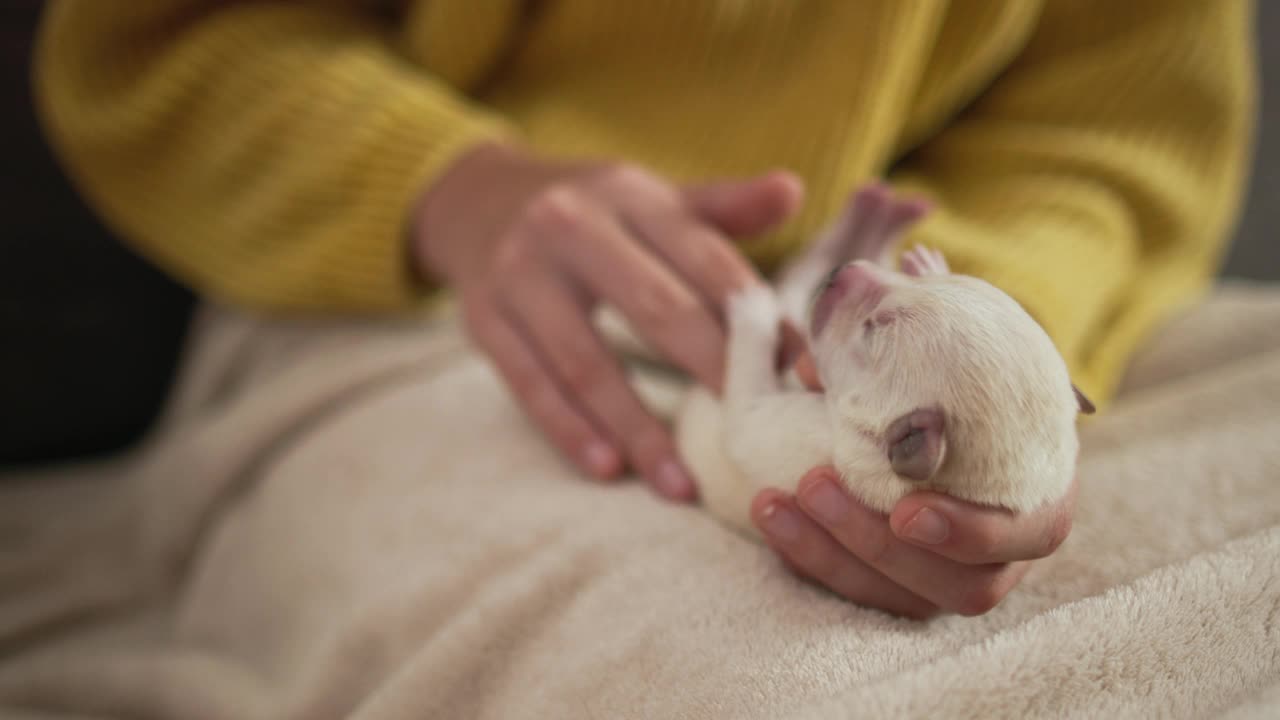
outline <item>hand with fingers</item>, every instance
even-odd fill
[[[696,494],[694,483],[678,456],[668,429],[648,412],[628,382],[620,364],[589,322],[593,308],[602,302],[618,310],[644,340],[707,387],[718,390],[722,382],[726,336],[723,306],[731,292],[763,282],[732,241],[760,233],[790,217],[800,202],[801,187],[795,178],[778,172],[750,180],[689,188],[628,164],[549,162],[512,147],[486,146],[467,153],[424,196],[416,214],[412,245],[415,268],[452,286],[461,300],[466,327],[477,345],[486,352],[528,416],[565,455],[592,476],[611,479],[631,467],[669,499],[692,499]]]
[[[752,518],[772,548],[799,574],[856,603],[921,620],[943,612],[978,616],[996,607],[1030,569],[1030,561],[1048,556],[1063,542],[1070,531],[1077,484],[1073,482],[1066,498],[1027,515],[967,503],[943,494],[922,491],[903,497],[888,516],[872,511],[847,493],[831,467],[817,468],[803,478],[795,495],[772,489],[761,491],[752,506]]]
[[[873,510],[848,491],[834,467],[823,465],[806,473],[793,493],[771,488],[756,493],[750,508],[751,522],[791,569],[853,602],[921,620],[940,613],[982,614],[996,607],[1029,570],[1031,561],[1052,554],[1069,534],[1077,486],[1074,477],[1061,498],[1020,514],[1010,510],[962,501],[948,494],[920,490],[904,495],[886,513]],[[830,269],[855,260],[868,259],[883,263],[887,247],[927,210],[923,205],[893,199],[883,188],[872,187],[857,194],[850,214],[840,220],[791,271],[791,278],[815,276],[814,264]],[[901,267],[903,274],[919,278],[950,273],[941,252],[917,246],[902,254]],[[802,353],[795,367],[798,376],[813,392],[824,392],[812,354]],[[1087,413],[1093,408],[1081,398],[1080,408]]]

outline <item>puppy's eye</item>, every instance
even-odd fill
[[[864,338],[869,339],[874,333],[876,329],[885,327],[896,321],[896,313],[892,310],[886,310],[877,313],[863,321],[863,332]]]
[[[896,318],[896,314],[894,310],[885,310],[875,314],[871,321],[877,326],[886,326],[894,322]]]

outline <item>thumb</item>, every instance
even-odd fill
[[[715,183],[687,188],[684,192],[685,200],[693,211],[707,221],[734,238],[743,238],[762,233],[783,222],[796,212],[803,199],[803,184],[799,178],[788,172],[774,171],[753,179]]]

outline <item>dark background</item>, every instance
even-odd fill
[[[44,143],[30,103],[30,51],[43,0],[0,0],[0,158],[5,159],[0,181],[1,222],[0,257],[0,466],[107,452],[129,443],[152,423],[174,370],[193,303],[191,295],[121,248],[75,194]],[[1273,131],[1280,116],[1280,104],[1268,101],[1280,93],[1280,44],[1260,42],[1265,38],[1280,38],[1280,4],[1260,0],[1258,22],[1263,99],[1251,190],[1223,274],[1257,279],[1280,280],[1280,248],[1275,229],[1280,220],[1280,135]]]
[[[1223,274],[1270,280],[1280,280],[1280,138],[1280,42],[1280,4],[1271,0],[1259,0],[1256,27],[1262,90],[1261,112],[1258,119],[1259,141],[1256,148],[1252,182],[1245,211],[1237,231],[1236,239]]]
[[[75,194],[44,142],[30,102],[30,52],[43,1],[39,0],[0,0],[0,189],[0,383],[0,466],[95,454],[115,450],[136,438],[153,420],[173,374],[192,302],[189,294],[122,249]]]

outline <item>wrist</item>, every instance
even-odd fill
[[[464,152],[422,192],[414,208],[410,246],[411,263],[414,275],[423,281],[455,284],[484,259],[527,200],[541,189],[581,170],[590,165],[540,158],[521,146],[510,143],[484,142]]]
[[[466,150],[423,189],[412,209],[408,245],[410,272],[415,281],[425,284],[449,283],[456,274],[461,247],[450,239],[463,224],[458,215],[467,213],[467,207],[478,201],[474,196],[485,184],[482,178],[493,175],[493,166],[500,166],[516,153],[514,149],[497,143],[485,142]]]

